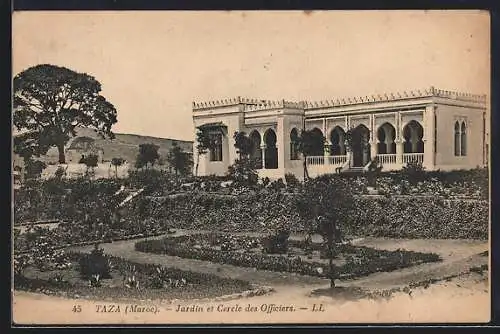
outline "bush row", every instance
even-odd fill
[[[340,227],[345,234],[360,236],[380,236],[400,238],[488,239],[489,204],[485,201],[456,200],[450,201],[435,198],[397,197],[379,198],[357,197],[352,200],[354,209]],[[139,220],[149,217],[175,228],[214,230],[239,232],[246,231],[265,231],[268,226],[275,226],[274,221],[280,219],[291,232],[306,232],[310,223],[300,218],[292,196],[278,193],[249,195],[230,198],[218,198],[200,193],[190,193],[174,198],[164,198],[160,200],[148,199],[141,199],[131,204],[130,211]]]

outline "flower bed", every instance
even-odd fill
[[[163,254],[167,255],[246,267],[252,267],[257,269],[284,272],[291,272],[304,275],[325,277],[328,272],[328,264],[326,259],[322,261],[319,255],[305,256],[302,243],[290,240],[289,245],[297,249],[290,251],[287,256],[263,254],[259,249],[261,242],[260,238],[246,236],[242,237],[228,236],[213,233],[211,234],[200,234],[177,237],[169,237],[157,240],[147,240],[136,243],[135,247],[138,251]],[[335,260],[340,278],[347,279],[368,275],[375,272],[395,270],[427,262],[440,261],[439,255],[429,253],[423,253],[401,250],[393,251],[381,250],[365,247],[355,247],[351,245],[340,245],[339,250],[339,256]],[[312,248],[319,253],[321,246],[317,245]]]
[[[103,243],[148,237],[153,237],[168,234],[170,230],[161,228],[152,231],[148,230],[143,233],[134,233],[133,231],[125,230],[114,231],[113,235],[108,234],[104,236],[97,233],[94,234],[88,233],[86,229],[77,229],[73,228],[69,230],[67,226],[59,228],[52,229],[36,226],[22,235],[16,228],[14,231],[14,249],[16,254],[30,253],[41,244],[49,248],[59,249],[71,246],[80,246],[98,243]]]
[[[195,299],[234,294],[254,289],[249,283],[239,280],[224,278],[213,275],[162,267],[154,265],[130,262],[120,258],[104,255],[105,259],[110,262],[111,274],[107,279],[90,279],[81,275],[79,265],[81,259],[87,254],[69,253],[69,264],[63,268],[53,268],[49,270],[41,270],[33,266],[27,267],[22,275],[16,275],[14,282],[15,290],[24,290],[49,294],[63,295],[72,298],[86,297],[90,298],[115,300],[120,299],[137,299],[141,300],[150,299]]]

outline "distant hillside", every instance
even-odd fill
[[[77,136],[73,138],[68,142],[66,152],[71,145],[72,141],[79,137],[89,137],[95,140],[95,146],[103,150],[103,159],[109,162],[112,158],[119,157],[123,158],[131,163],[135,162],[136,157],[139,149],[139,145],[145,143],[152,143],[159,146],[159,150],[160,158],[165,159],[174,142],[183,149],[183,151],[192,153],[193,149],[193,142],[165,138],[161,138],[146,136],[131,134],[125,134],[115,133],[116,138],[112,140],[108,139],[102,139],[95,130],[87,128],[77,128]],[[58,162],[58,154],[57,149],[53,147],[49,151],[46,156],[41,159],[47,162]],[[78,155],[73,154],[73,160],[75,160]],[[71,154],[67,154],[67,158],[72,155]],[[77,161],[66,161],[74,163]]]

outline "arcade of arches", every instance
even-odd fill
[[[364,166],[373,158],[371,154],[382,155],[392,155],[394,159],[392,161],[396,161],[395,157],[397,150],[397,132],[395,127],[387,121],[379,126],[375,134],[375,138],[371,138],[370,130],[363,124],[359,125],[351,131],[352,161],[352,167],[359,167]],[[423,128],[419,122],[412,120],[403,127],[401,136],[402,150],[402,154],[415,154],[424,153]],[[336,126],[330,131],[329,138],[329,146],[327,151],[330,156],[347,156],[348,146],[346,132],[341,126]],[[465,138],[465,132],[459,125],[455,127],[456,154],[459,155],[462,149],[460,144],[462,143],[460,136],[463,132]],[[323,136],[322,130],[315,128],[311,131],[317,132],[319,136]],[[323,155],[323,150],[318,148],[317,156]],[[373,152],[371,145],[375,145]],[[465,152],[465,143],[462,147]]]
[[[253,148],[250,157],[255,161],[257,165],[257,169],[278,169],[278,158],[277,137],[275,131],[272,129],[267,129],[264,133],[262,140],[259,131],[255,130],[251,131],[249,137],[253,143]]]
[[[371,154],[382,155],[396,155],[397,132],[394,126],[387,122],[379,126],[376,132],[375,141],[371,138],[370,130],[362,123],[351,131],[352,161],[352,167],[363,167],[373,158]],[[250,156],[257,164],[257,169],[278,169],[278,156],[277,137],[275,131],[270,128],[261,133],[257,130],[250,131],[249,137],[253,143],[253,148]],[[331,156],[346,156],[348,150],[347,135],[345,130],[340,126],[336,126],[330,131],[327,148],[323,143],[324,139],[323,132],[318,128],[312,128],[313,139],[318,137],[318,142],[313,145],[314,149],[311,156],[323,156],[327,154]],[[423,128],[419,122],[412,120],[403,127],[402,133],[403,153],[424,153]],[[455,151],[457,155],[465,154],[465,123],[461,124],[455,124]],[[299,134],[298,128],[293,128],[289,133],[290,147],[290,160],[300,160],[298,144]],[[222,161],[222,139],[218,137],[217,144],[210,156],[211,161]],[[375,145],[375,149],[372,153],[371,145]]]

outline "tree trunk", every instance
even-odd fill
[[[331,288],[335,288],[335,277],[336,275],[334,271],[335,271],[335,269],[333,263],[333,258],[334,254],[333,252],[333,248],[330,243],[329,248],[329,270],[330,286]]]
[[[118,178],[118,173],[117,169],[118,165],[115,165],[115,178]]]
[[[60,164],[64,164],[66,163],[65,160],[64,143],[61,143],[57,144],[57,147],[59,155],[59,162]]]
[[[303,156],[303,162],[304,176],[304,180],[309,179],[309,176],[307,166],[307,161],[306,156]]]
[[[197,154],[197,160],[195,168],[195,177],[199,176],[198,175],[198,170],[200,158],[200,154]]]

